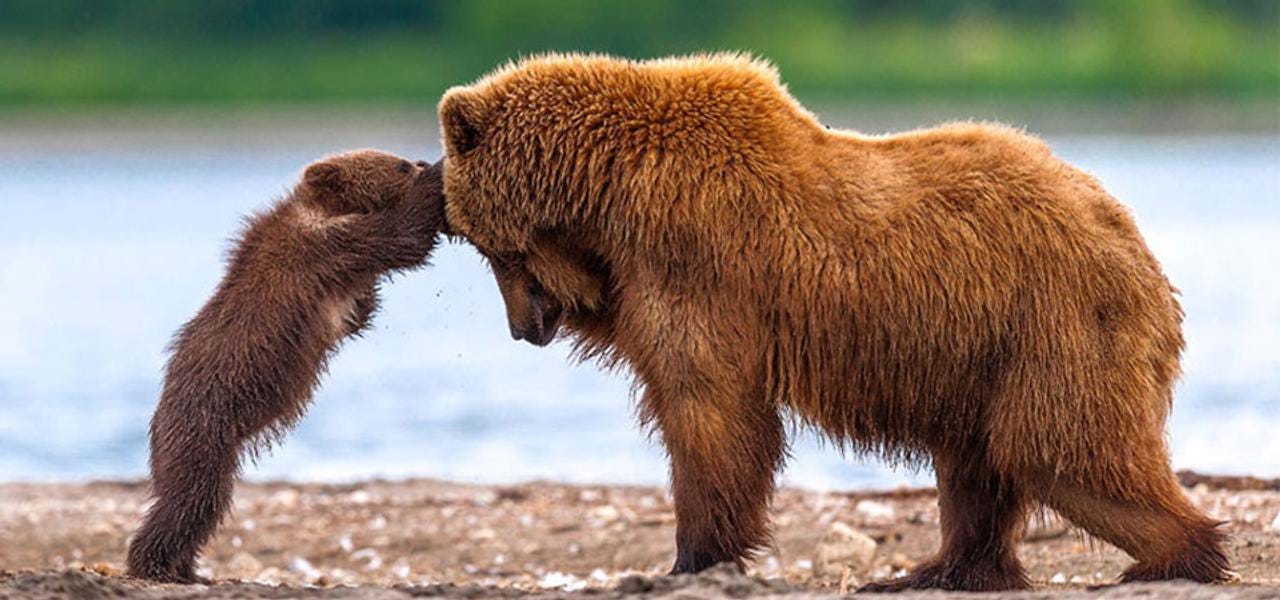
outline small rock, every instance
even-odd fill
[[[290,562],[289,566],[290,570],[300,574],[308,581],[316,581],[321,577],[322,573],[311,564],[306,558],[299,556],[295,556]]]
[[[408,579],[411,574],[411,567],[406,563],[399,561],[392,567],[392,574],[401,579]]]
[[[283,581],[283,572],[279,569],[275,567],[268,567],[260,572],[254,579],[254,582],[267,585],[280,585]]]
[[[516,487],[504,487],[496,490],[496,497],[498,501],[513,502],[522,502],[529,499],[530,494],[527,490]]]
[[[620,581],[617,589],[621,594],[634,595],[650,592],[654,589],[654,583],[652,579],[638,575],[628,575]]]
[[[381,568],[383,561],[381,557],[377,551],[371,548],[365,548],[351,554],[351,560],[366,560],[365,570],[375,570]]]
[[[834,522],[830,527],[816,549],[815,563],[818,575],[840,576],[846,567],[860,573],[872,562],[877,546],[873,539],[841,522]]]
[[[1272,520],[1271,526],[1272,530],[1277,533],[1280,533],[1280,513],[1278,513],[1273,521]]]
[[[120,576],[124,574],[123,570],[116,566],[106,562],[98,562],[89,567],[90,570],[102,576],[107,577]]]
[[[235,579],[250,579],[262,572],[263,566],[261,562],[252,555],[246,552],[238,552],[227,562],[224,570],[227,577]]]
[[[348,501],[354,504],[362,505],[367,504],[371,501],[371,496],[366,490],[357,490],[352,492],[348,496]]]
[[[556,571],[553,571],[546,574],[538,583],[538,587],[545,589],[556,589],[568,592],[578,591],[586,588],[586,582],[571,574],[567,574]]]
[[[352,585],[356,583],[356,578],[348,571],[341,569],[331,569],[329,573],[324,576],[322,579],[330,585]]]
[[[620,510],[612,505],[605,504],[597,507],[591,510],[589,514],[591,518],[599,521],[604,524],[612,523],[618,520],[621,516]]]
[[[1049,582],[1053,584],[1066,584],[1068,580],[1063,572],[1057,572],[1050,578]]]
[[[285,508],[291,508],[296,506],[299,502],[300,494],[296,489],[285,489],[277,492],[270,497],[270,502],[277,506]]]
[[[854,510],[861,515],[870,520],[892,520],[895,515],[894,507],[888,504],[868,499],[862,499],[855,505]]]
[[[496,533],[493,529],[487,528],[483,528],[476,530],[469,535],[469,538],[473,540],[491,540],[496,538]]]

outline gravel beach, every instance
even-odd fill
[[[247,483],[239,486],[234,511],[206,551],[201,574],[216,582],[208,586],[153,585],[123,577],[123,559],[128,538],[146,505],[146,486],[137,482],[97,482],[81,484],[0,484],[0,598],[402,598],[426,596],[469,597],[665,597],[698,598],[758,596],[825,597],[849,593],[862,583],[897,573],[930,556],[938,541],[936,497],[932,489],[907,489],[879,492],[821,492],[781,489],[774,502],[775,545],[754,563],[745,576],[724,569],[692,577],[663,577],[673,555],[674,516],[663,488],[534,483],[510,486],[480,486],[429,480],[339,484]],[[1230,551],[1240,581],[1227,586],[1199,586],[1185,583],[1108,587],[1130,560],[1116,549],[1087,539],[1051,515],[1039,515],[1029,527],[1019,552],[1038,588],[1033,592],[989,597],[1050,598],[1174,597],[1179,598],[1280,598],[1280,481],[1181,474],[1194,502],[1215,517],[1229,521]]]

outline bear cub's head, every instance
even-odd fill
[[[417,267],[425,263],[438,240],[445,223],[442,171],[443,161],[434,165],[422,161],[414,162],[389,153],[373,150],[359,150],[330,156],[308,166],[293,192],[276,213],[286,217],[292,235],[300,233],[310,240],[323,239],[324,243],[307,246],[331,265],[343,265],[358,272],[380,273]],[[345,253],[347,259],[337,260],[336,253]]]
[[[347,152],[327,157],[308,166],[295,193],[307,202],[333,216],[375,212],[391,208],[403,200],[423,201],[443,207],[441,175],[441,164],[432,165],[424,161],[412,161],[387,152],[366,149]]]

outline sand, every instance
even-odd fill
[[[135,482],[98,482],[82,484],[0,484],[0,598],[403,598],[423,596],[480,597],[704,598],[782,595],[792,598],[828,597],[850,592],[862,583],[901,572],[932,554],[938,541],[936,497],[930,489],[842,493],[781,489],[773,505],[776,543],[743,575],[724,569],[696,576],[664,577],[673,556],[674,515],[663,488],[534,483],[512,486],[482,486],[427,480],[338,485],[275,483],[240,485],[233,514],[210,545],[202,562],[202,574],[216,581],[210,586],[155,585],[122,576],[126,542],[146,505],[146,486]],[[1231,556],[1241,581],[1221,587],[1186,584],[1107,586],[1130,561],[1120,551],[1087,539],[1049,514],[1035,520],[1018,550],[1037,588],[1023,598],[1102,598],[1163,597],[1194,598],[1280,598],[1280,481],[1183,475],[1193,501],[1212,515],[1230,522]]]

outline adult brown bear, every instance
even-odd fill
[[[790,97],[770,66],[740,56],[722,55],[635,62],[599,56],[551,55],[522,61],[447,93],[439,106],[446,151],[445,188],[448,225],[489,257],[507,305],[513,335],[541,345],[551,341],[562,323],[575,334],[580,354],[629,365],[643,386],[640,417],[659,431],[670,457],[678,526],[675,572],[697,571],[724,560],[741,564],[768,539],[767,504],[785,452],[785,416],[815,427],[839,445],[909,463],[930,461],[939,476],[942,550],[904,578],[876,584],[871,589],[933,588],[988,590],[1029,587],[1013,549],[1029,509],[1044,504],[1138,559],[1123,578],[1221,581],[1228,567],[1217,525],[1189,503],[1172,474],[1163,430],[1179,368],[1181,311],[1171,287],[1126,212],[1092,177],[1058,160],[1040,140],[1004,126],[964,123],[879,138],[828,129]]]

